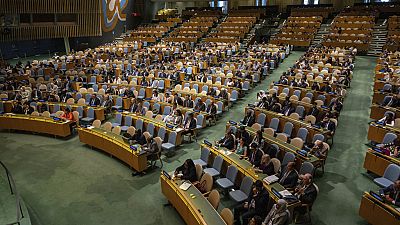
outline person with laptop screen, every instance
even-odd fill
[[[396,180],[393,184],[385,188],[383,188],[379,190],[379,194],[383,195],[386,200],[387,201],[394,205],[398,207],[400,207],[400,180]]]

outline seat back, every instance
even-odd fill
[[[105,124],[104,122],[103,129],[109,132],[111,132],[112,126],[111,122],[106,122]]]
[[[100,128],[101,124],[101,121],[99,120],[94,120],[92,124],[92,126],[96,128]]]
[[[396,138],[397,140],[397,135],[393,133],[389,132],[387,133],[386,133],[383,139],[382,144],[387,144],[393,142]]]
[[[135,127],[138,131],[139,129],[143,131],[143,120],[139,119],[136,121]]]
[[[299,106],[296,107],[296,111],[295,112],[302,118],[304,116],[304,112],[305,110],[304,106],[299,105]]]
[[[213,180],[212,176],[208,173],[204,173],[200,181],[200,183],[205,183],[205,192],[207,192],[211,191],[211,190],[213,186]]]
[[[121,127],[120,126],[116,126],[112,129],[112,133],[119,135],[120,135],[121,129]]]
[[[202,148],[201,150],[201,154],[200,159],[205,162],[207,163],[209,158],[210,152],[211,151],[207,148]]]
[[[299,128],[297,135],[297,137],[302,139],[304,143],[305,142],[306,142],[308,134],[308,129],[301,127],[303,128]]]
[[[393,182],[395,182],[398,178],[399,180],[400,174],[400,166],[399,166],[395,164],[390,164],[385,170],[383,177]]]
[[[281,166],[285,166],[290,162],[294,162],[295,158],[295,155],[294,154],[290,152],[286,152],[283,159],[281,164],[283,165]]]
[[[272,165],[273,163],[274,169],[275,174],[278,174],[280,172],[281,166],[281,162],[276,158],[272,158],[271,161]]]
[[[234,216],[232,212],[229,208],[224,208],[221,212],[220,214],[222,218],[225,222],[228,225],[233,225],[234,223]]]
[[[124,120],[124,126],[128,126],[128,127],[132,125],[132,117],[130,116],[126,116]]]
[[[204,116],[201,114],[199,114],[196,119],[197,123],[198,126],[203,127],[204,127]]]
[[[278,133],[276,137],[277,139],[283,141],[283,142],[287,142],[287,138],[288,140],[287,136],[281,133]]]
[[[202,176],[203,172],[203,168],[200,164],[196,164],[195,166],[196,170],[196,174],[197,180],[200,180]]]
[[[295,90],[293,93],[293,95],[297,96],[298,98],[299,99],[301,95],[301,91],[299,90]]]
[[[316,117],[312,115],[307,115],[304,120],[306,123],[315,124],[316,122]]]
[[[274,136],[274,132],[275,133],[273,129],[271,128],[264,128],[264,132],[265,134],[270,136]]]
[[[261,125],[263,126],[265,125],[266,115],[264,113],[260,113],[257,117],[257,118],[256,122]]]
[[[247,177],[244,177],[241,183],[240,188],[241,191],[247,195],[245,196],[249,196],[249,195],[252,189],[253,182],[252,178],[249,177],[249,176],[245,176]]]
[[[177,134],[174,130],[174,132],[171,132],[169,135],[168,142],[171,144],[176,145],[176,138]]]
[[[228,167],[226,175],[226,178],[232,182],[232,183],[236,183],[235,182],[237,175],[238,171],[237,167],[233,166],[235,165],[232,165],[228,166]]]
[[[315,141],[320,140],[320,141],[324,141],[325,138],[324,135],[320,134],[315,134],[313,138],[312,143],[315,143]]]
[[[155,130],[154,125],[153,123],[149,123],[147,126],[147,132],[152,136],[154,136],[154,128]]]
[[[126,132],[130,135],[133,136],[134,135],[136,131],[135,127],[131,126],[129,126]]]
[[[290,122],[286,122],[284,128],[283,133],[287,134],[289,137],[291,136],[293,128],[293,124]]]
[[[169,106],[165,106],[164,108],[163,115],[165,115],[165,116],[169,115],[171,111],[171,107]]]
[[[299,173],[301,175],[307,174],[308,173],[312,175],[314,174],[314,165],[312,163],[308,162],[303,162],[300,168]]]
[[[300,138],[296,137],[296,138],[291,139],[290,144],[293,145],[298,148],[302,149],[304,144],[304,141]]]
[[[213,164],[213,168],[217,170],[219,173],[221,170],[223,162],[223,158],[221,156],[217,156],[214,160]]]
[[[256,123],[254,123],[251,127],[252,129],[257,130],[257,131],[262,129],[262,126],[260,124]]]
[[[211,191],[208,197],[208,200],[213,207],[213,208],[217,210],[220,202],[220,196],[219,192],[215,189]]]
[[[42,114],[43,117],[50,117],[50,112],[48,111],[44,111]]]
[[[277,130],[279,125],[279,119],[277,118],[272,118],[270,124],[269,123],[269,128],[271,128],[275,130]]]
[[[122,122],[122,114],[118,113],[115,115],[115,121],[114,119],[115,123],[121,124]]]
[[[160,127],[158,131],[158,132],[157,136],[160,137],[164,142],[165,138],[166,131],[164,127]]]
[[[88,108],[87,113],[87,117],[91,118],[95,118],[94,108],[93,110],[93,108]]]

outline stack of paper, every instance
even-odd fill
[[[277,182],[279,179],[277,176],[273,175],[266,177],[262,180],[268,184],[271,184]]]

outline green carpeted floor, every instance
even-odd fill
[[[185,224],[173,208],[162,206],[167,201],[160,192],[159,177],[159,170],[153,171],[142,177],[132,177],[129,168],[117,160],[99,151],[93,150],[79,142],[77,137],[66,140],[62,140],[40,135],[1,132],[0,137],[2,143],[0,158],[10,169],[28,208],[34,225],[61,225],[82,224],[86,225],[115,224],[136,224],[145,225],[155,224],[174,225]],[[362,163],[364,158],[367,129],[372,90],[372,76],[376,58],[364,57],[357,57],[355,72],[351,90],[345,101],[344,108],[339,120],[340,124],[335,137],[335,143],[329,157],[324,177],[316,179],[321,192],[313,209],[313,223],[319,225],[350,224],[366,224],[358,215],[358,209],[362,192],[375,187],[371,181],[363,175]],[[201,131],[200,139],[207,138],[214,140],[222,136],[225,130],[225,123],[229,120],[240,120],[244,114],[244,106],[254,101],[258,90],[267,89],[272,80],[277,80],[280,75],[301,56],[302,52],[294,52],[269,78],[255,88],[220,119],[217,125]],[[183,145],[174,157],[164,159],[164,169],[171,172],[187,158],[199,158],[200,152],[197,143]]]

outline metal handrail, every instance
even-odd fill
[[[11,195],[15,195],[16,201],[16,212],[17,216],[16,221],[8,224],[6,225],[12,225],[16,224],[20,225],[20,222],[24,217],[22,210],[21,203],[21,199],[18,191],[16,187],[15,182],[10,172],[3,162],[0,161],[0,164],[4,169],[6,173],[8,182],[9,184]]]

